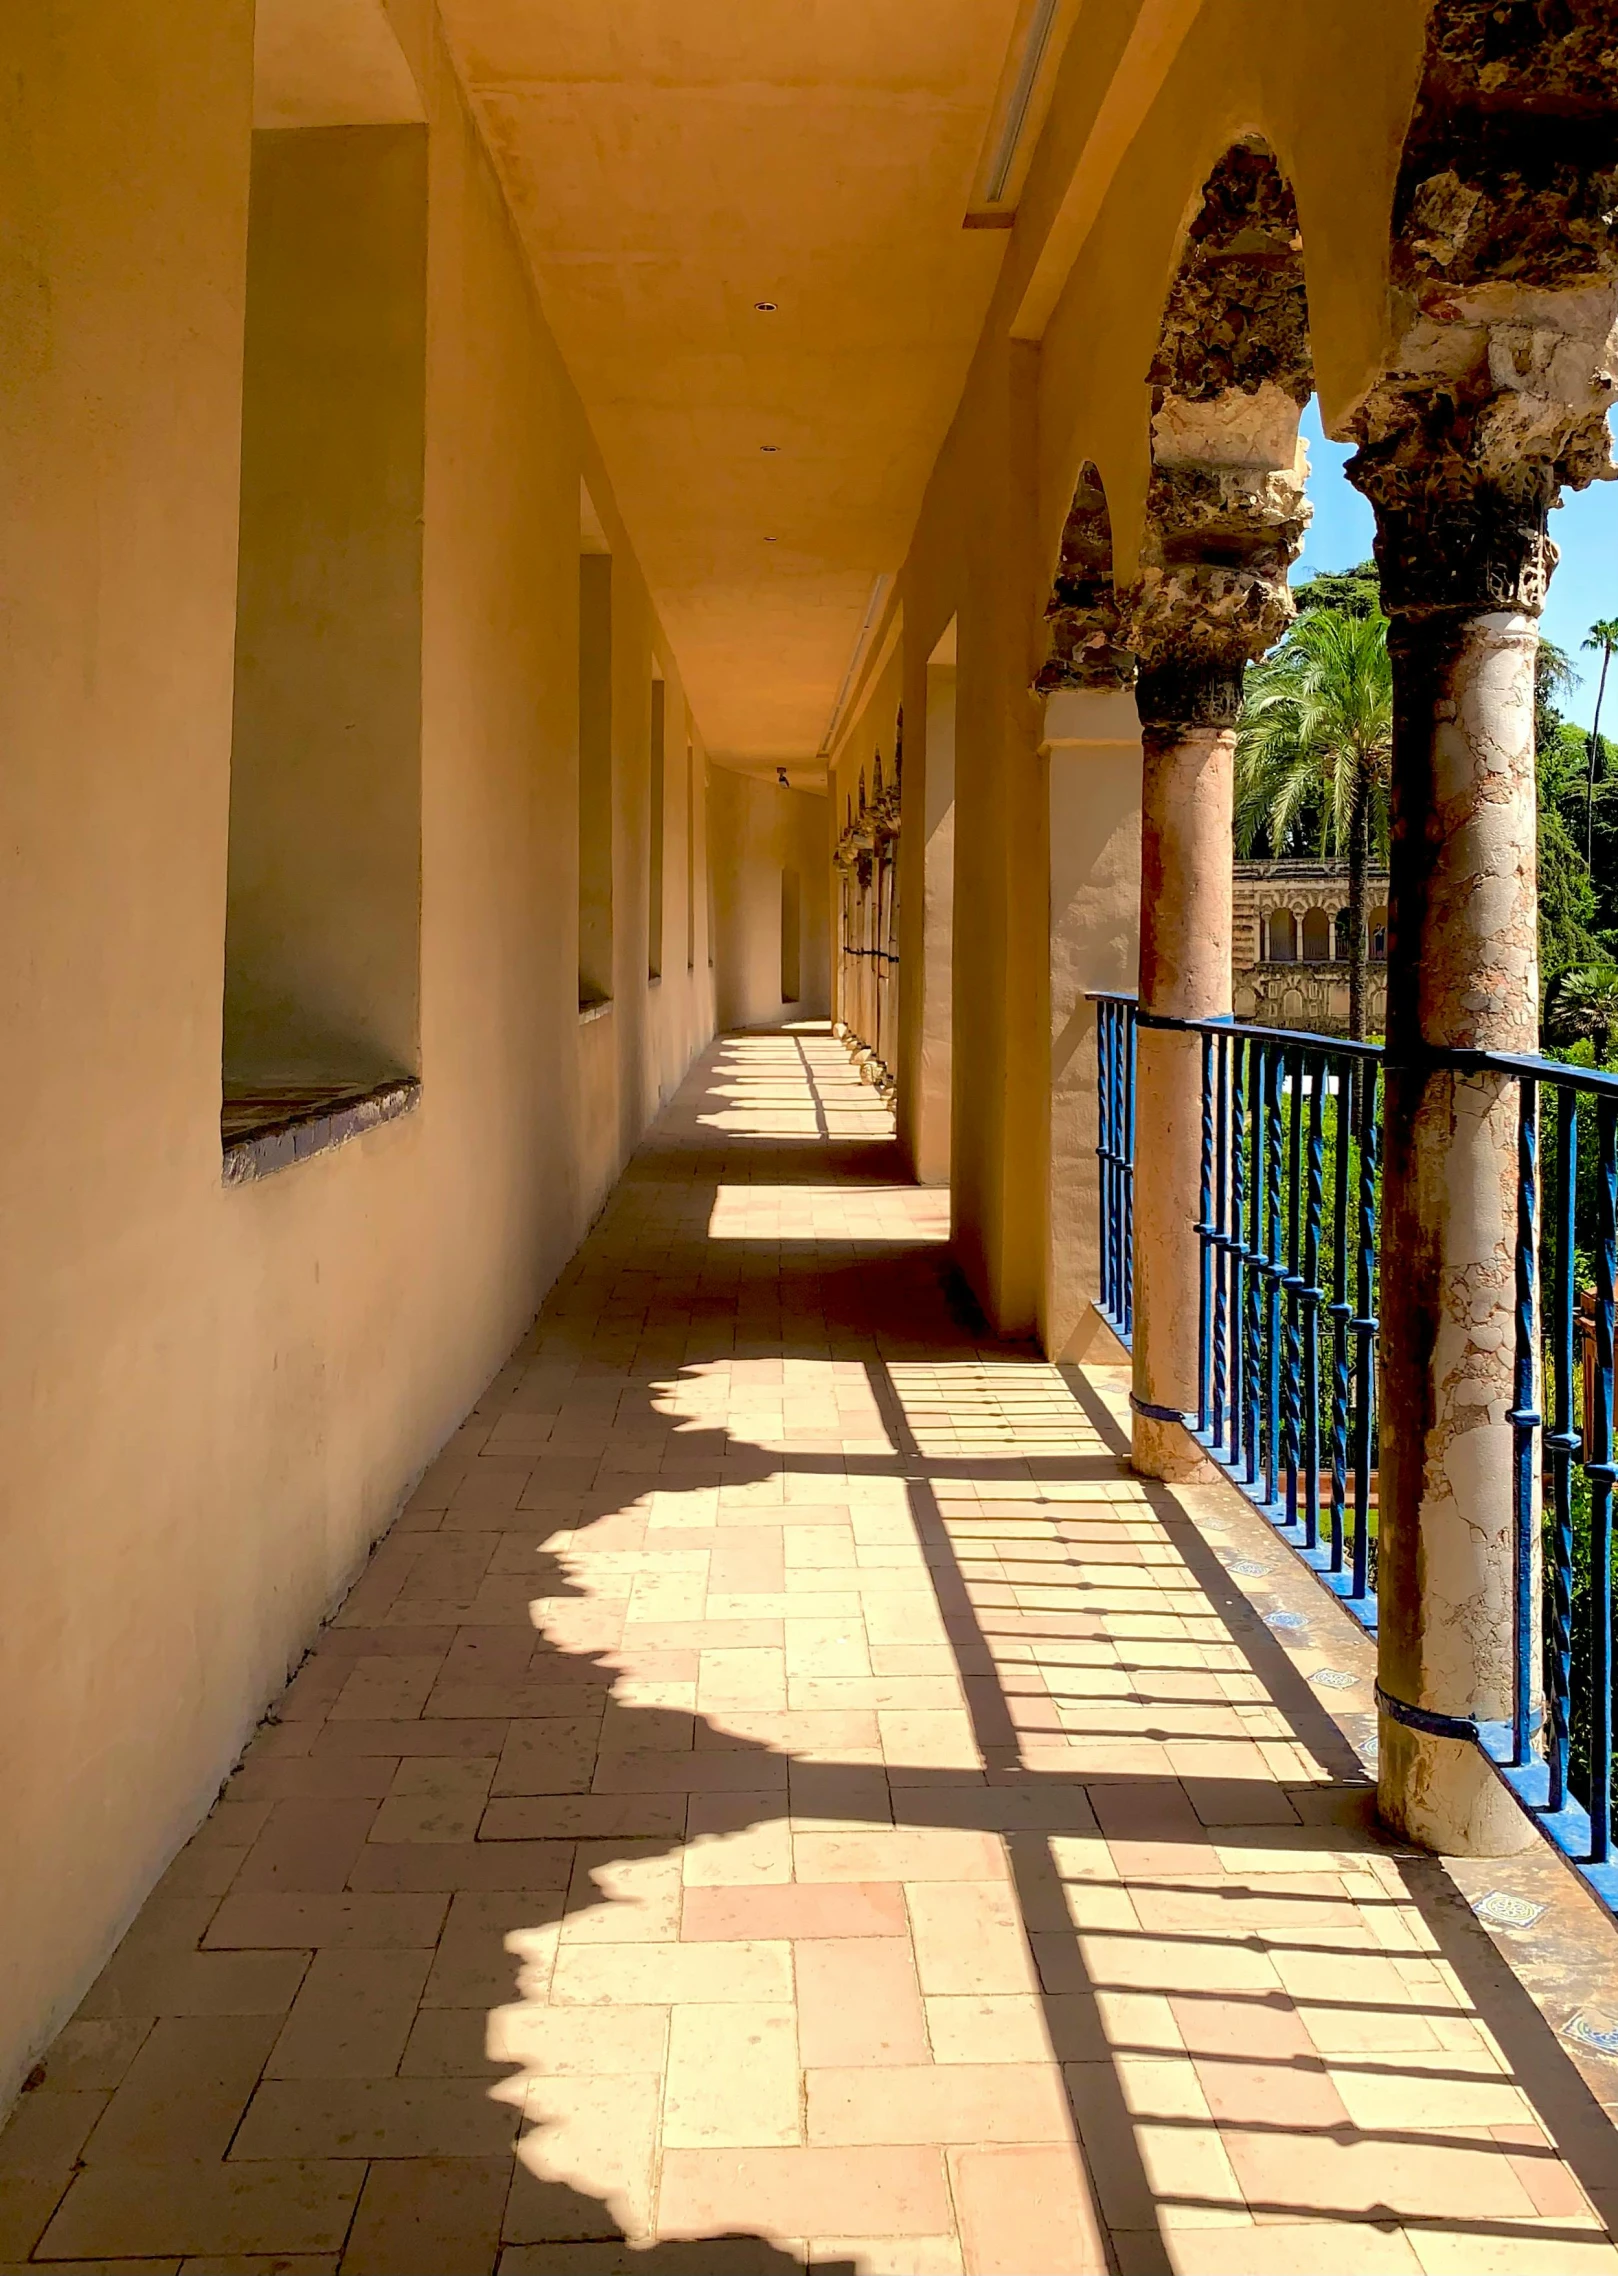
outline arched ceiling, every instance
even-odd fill
[[[543,305],[583,399],[707,741],[717,756],[769,768],[817,753],[877,574],[896,570],[967,371],[1006,241],[1003,231],[962,227],[1020,12],[1017,0],[543,0],[442,0],[444,16],[533,263]]]

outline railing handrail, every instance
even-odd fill
[[[1384,1044],[1324,1034],[1318,1031],[1297,1031],[1244,1022],[1229,1014],[1202,1019],[1184,1018],[1141,1009],[1136,994],[1122,991],[1088,990],[1087,1001],[1133,1005],[1137,1025],[1177,1032],[1217,1036],[1232,1034],[1295,1046],[1318,1054],[1325,1049],[1368,1061],[1385,1061],[1388,1055]],[[1465,1046],[1424,1046],[1422,1061],[1470,1072],[1496,1072],[1553,1083],[1618,1099],[1618,1073],[1527,1054],[1512,1054]]]

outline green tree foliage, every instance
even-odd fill
[[[1321,609],[1332,609],[1351,616],[1364,617],[1381,614],[1379,577],[1374,561],[1366,561],[1349,570],[1338,572],[1317,572],[1294,589],[1293,600],[1299,615]]]
[[[1386,849],[1388,764],[1369,722],[1391,685],[1375,564],[1366,562],[1346,571],[1318,573],[1295,589],[1297,618],[1279,647],[1249,672],[1237,764],[1237,852],[1242,855],[1334,854],[1354,862],[1352,782],[1364,774],[1363,820],[1367,858]],[[1589,733],[1566,719],[1562,709],[1576,679],[1570,658],[1552,642],[1541,641],[1536,676],[1535,732],[1538,805],[1539,944],[1548,1041],[1564,1049],[1581,1044],[1603,1060],[1618,1037],[1618,1024],[1600,1025],[1609,986],[1618,988],[1618,747],[1596,729]],[[1594,624],[1583,646],[1602,656],[1603,673],[1618,652],[1617,618]]]
[[[1262,839],[1278,854],[1303,841],[1347,860],[1349,870],[1350,1034],[1364,1037],[1367,988],[1366,874],[1374,852],[1386,856],[1393,707],[1386,619],[1379,613],[1318,604],[1299,614],[1280,645],[1248,673],[1236,755],[1236,836],[1238,853],[1250,853]]]

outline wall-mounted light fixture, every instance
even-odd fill
[[[1001,80],[994,125],[981,158],[965,226],[975,228],[1010,226],[1028,156],[1044,117],[1056,62],[1076,11],[1076,0],[1028,0],[1019,40],[1008,56]]]
[[[862,658],[880,615],[884,599],[892,580],[890,573],[882,572],[874,578],[866,606],[828,724],[817,756],[823,760],[828,757]]]

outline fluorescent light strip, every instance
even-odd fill
[[[991,166],[986,191],[986,200],[992,206],[1003,198],[1027,119],[1033,94],[1047,49],[1060,0],[1036,0],[1023,55]]]
[[[883,572],[874,578],[869,598],[817,757],[823,760],[829,756],[847,699],[872,630],[879,614],[886,589],[891,581],[889,573]]]

